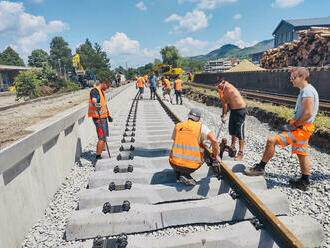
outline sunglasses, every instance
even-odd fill
[[[290,78],[291,80],[295,80],[296,78],[301,77],[299,75],[295,76],[291,75]]]

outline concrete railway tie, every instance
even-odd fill
[[[110,126],[110,137],[108,137],[111,159],[104,151],[102,155],[103,159],[98,161],[95,166],[95,171],[89,180],[88,188],[80,193],[79,208],[72,215],[68,223],[65,236],[68,241],[94,239],[85,243],[86,247],[174,247],[277,247],[272,236],[255,221],[249,222],[255,218],[244,202],[233,194],[228,183],[223,179],[215,177],[210,167],[204,165],[192,175],[197,181],[197,185],[193,187],[179,184],[168,162],[168,155],[173,143],[171,139],[174,123],[164,110],[162,106],[155,101],[141,101],[133,100],[126,113],[121,113]],[[286,195],[276,190],[267,190],[264,177],[247,177],[242,172],[245,166],[234,161],[225,159],[225,163],[254,194],[287,226],[306,247],[317,247],[322,243],[322,227],[311,218],[306,216],[298,216],[290,217],[286,216],[289,212],[289,204]],[[204,231],[182,235],[165,236],[160,238],[144,234],[171,227],[200,224],[216,224],[231,224],[226,227],[218,230]]]

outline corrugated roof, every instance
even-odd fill
[[[17,66],[5,65],[0,65],[0,70],[30,70],[34,68],[31,67]]]
[[[281,21],[277,26],[273,32],[272,34],[274,35],[283,22],[285,22],[293,26],[294,27],[299,27],[318,26],[330,26],[330,15],[329,17],[315,18],[297,19],[291,19],[281,20]]]
[[[299,19],[290,19],[284,20],[287,22],[291,24],[296,27],[301,26],[309,26],[326,25],[330,25],[330,17],[324,17],[322,18],[317,18]]]

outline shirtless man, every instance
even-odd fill
[[[221,75],[217,79],[216,85],[219,91],[220,100],[222,101],[223,109],[221,118],[223,122],[226,118],[228,110],[228,106],[230,107],[229,128],[229,133],[232,137],[231,147],[235,147],[236,141],[238,138],[239,142],[239,150],[235,159],[236,160],[243,160],[244,140],[244,124],[246,113],[246,104],[243,98],[238,90],[233,85],[226,81],[224,79]]]

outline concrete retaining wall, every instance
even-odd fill
[[[94,124],[91,119],[87,117],[88,104],[84,103],[72,109],[64,112],[60,115],[56,116],[30,128],[34,133],[15,143],[0,152],[0,247],[20,247],[25,234],[39,218],[41,218],[48,203],[78,158],[79,158],[83,148],[91,142],[96,136]],[[108,99],[114,97],[130,85],[127,85],[117,88],[107,95]]]
[[[299,89],[292,86],[292,84],[290,81],[290,74],[288,70],[268,70],[266,71],[238,72],[218,73],[203,73],[195,75],[194,82],[199,83],[211,85],[215,83],[217,76],[221,74],[228,81],[235,85],[237,88],[244,89],[258,90],[263,91],[296,96],[299,94]],[[317,71],[318,70],[310,70],[310,76],[308,80],[316,89],[319,93],[320,99],[330,100],[330,89],[329,85],[330,79],[330,69],[325,68],[325,69]]]

